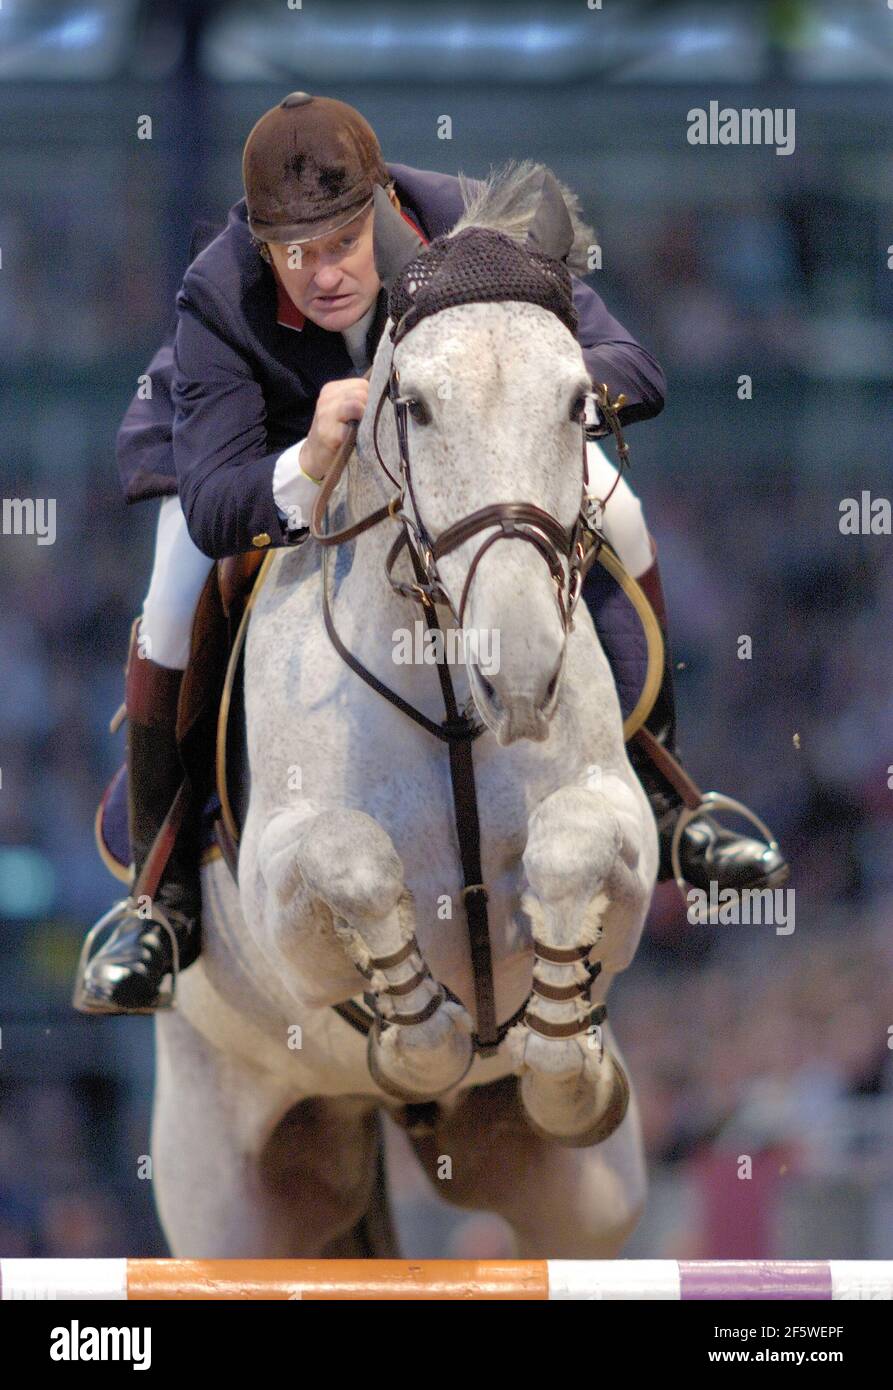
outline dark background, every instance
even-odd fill
[[[124,748],[106,729],[120,698],[128,630],[149,580],[155,504],[125,508],[117,485],[113,437],[137,382],[170,322],[194,218],[219,218],[241,197],[241,145],[257,117],[299,87],[353,102],[375,126],[387,158],[419,167],[479,175],[509,157],[542,159],[578,192],[604,252],[590,283],[667,371],[665,413],[630,430],[634,485],[659,548],[678,670],[682,754],[698,781],[744,799],[770,823],[795,867],[796,932],[778,937],[770,926],[691,927],[672,884],[657,892],[646,944],[612,996],[614,1020],[640,1096],[652,1175],[652,1203],[627,1254],[657,1256],[893,1256],[893,1028],[891,820],[893,816],[893,573],[889,535],[840,535],[842,498],[891,495],[890,384],[893,373],[893,11],[873,3],[655,4],[608,0],[600,13],[579,0],[545,4],[359,3],[145,3],[141,0],[5,0],[0,14],[0,128],[4,195],[0,209],[0,473],[3,497],[56,497],[57,543],[0,534],[0,1252],[8,1256],[165,1253],[138,1158],[147,1151],[153,1044],[148,1020],[83,1020],[67,1004],[82,932],[118,893],[92,845],[93,809]],[[507,1251],[497,1221],[453,1214],[431,1198],[394,1139],[399,1205],[411,1255]],[[709,105],[795,108],[796,150],[688,145],[686,113]],[[738,1153],[755,1155],[752,1182],[729,1180]],[[753,376],[754,400],[736,398],[741,373]],[[753,659],[737,659],[739,635],[753,637]],[[138,117],[152,116],[152,140],[137,139]],[[441,115],[452,117],[452,140],[436,138]]]

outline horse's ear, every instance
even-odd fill
[[[373,192],[373,250],[375,266],[380,280],[386,291],[390,289],[397,276],[408,263],[417,256],[424,243],[392,204],[384,187],[376,183]]]
[[[571,249],[574,239],[574,229],[571,217],[557,180],[549,169],[543,167],[541,175],[541,191],[539,204],[527,232],[527,247],[557,260],[564,261]]]

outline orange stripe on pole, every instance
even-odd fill
[[[128,1299],[133,1300],[382,1300],[407,1299],[442,1300],[547,1300],[549,1296],[548,1271],[546,1260],[505,1262],[464,1260],[403,1261],[395,1260],[153,1260],[129,1259],[128,1264]]]

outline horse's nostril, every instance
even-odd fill
[[[488,681],[486,677],[479,673],[480,675],[480,679],[483,690],[488,699],[495,699],[496,692],[492,684]]]
[[[549,683],[546,693],[547,699],[551,699],[555,692],[557,685],[559,673],[560,672],[556,671]]]

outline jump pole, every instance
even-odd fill
[[[0,1300],[181,1301],[206,1300],[265,1301],[376,1300],[614,1300],[811,1300],[818,1301],[893,1300],[893,1261],[685,1261],[663,1260],[577,1261],[371,1260],[21,1259],[0,1259]]]

